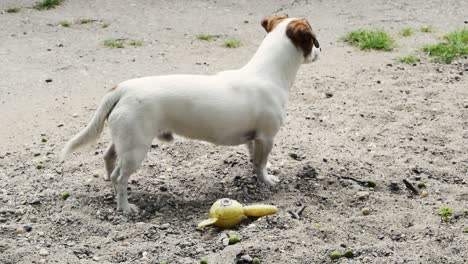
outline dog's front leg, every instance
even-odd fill
[[[269,154],[273,146],[273,139],[255,139],[254,154],[253,160],[255,166],[255,170],[258,180],[269,186],[275,185],[280,181],[277,177],[272,175],[268,175],[267,171],[266,166],[268,159]]]

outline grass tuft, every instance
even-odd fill
[[[128,45],[132,46],[137,47],[143,46],[143,41],[133,40],[129,42],[128,41]]]
[[[358,47],[363,50],[370,49],[381,50],[388,51],[393,49],[394,45],[394,40],[389,34],[382,30],[358,30],[348,33],[344,38],[344,40],[354,46]]]
[[[215,36],[214,35],[204,34],[200,34],[196,35],[196,38],[199,40],[205,41],[209,41],[213,40]]]
[[[63,27],[69,27],[73,24],[71,22],[67,21],[61,21],[59,24]]]
[[[103,43],[104,46],[110,48],[123,48],[127,45],[129,46],[138,47],[143,46],[144,42],[143,41],[135,40],[126,41],[122,39],[108,39],[110,40],[105,40]]]
[[[409,56],[405,57],[402,57],[398,58],[398,61],[402,63],[413,64],[417,62],[420,62],[420,58],[413,56]]]
[[[420,29],[421,32],[428,33],[433,32],[433,30],[431,26],[422,26]]]
[[[400,31],[400,35],[404,37],[408,37],[412,36],[414,32],[413,29],[409,28],[405,28]]]
[[[61,5],[62,4],[64,0],[43,0],[37,3],[32,7],[38,10],[47,10],[55,8]]]
[[[19,8],[9,8],[4,11],[7,13],[16,13],[20,12],[21,9]]]
[[[112,39],[108,39],[110,40],[105,40],[103,44],[105,47],[112,48],[124,48],[124,41],[122,40]]]
[[[439,210],[439,216],[440,216],[442,221],[446,223],[448,223],[452,217],[453,215],[453,209],[448,207],[441,207]]]
[[[444,36],[445,42],[433,45],[429,45],[423,46],[422,50],[428,54],[434,61],[448,64],[460,57],[468,54],[468,29],[464,29],[452,32]]]
[[[224,46],[228,48],[236,48],[240,46],[241,44],[242,43],[238,40],[232,39],[231,40],[227,40],[224,42]]]

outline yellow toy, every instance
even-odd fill
[[[198,224],[198,227],[205,227],[213,224],[218,227],[227,229],[232,228],[239,224],[246,216],[250,216],[259,217],[274,214],[278,212],[277,206],[259,204],[244,206],[238,202],[234,200],[227,198],[223,198],[215,202],[210,209],[209,215],[209,219],[205,220]]]

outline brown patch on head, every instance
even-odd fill
[[[320,47],[319,43],[316,38],[311,26],[306,19],[302,19],[296,20],[290,22],[287,26],[286,30],[286,34],[291,40],[295,46],[302,49],[304,57],[308,57],[312,51],[312,47],[314,46],[318,49]]]
[[[266,31],[267,32],[271,32],[279,23],[288,18],[288,15],[283,15],[279,16],[275,16],[262,19],[261,25]]]

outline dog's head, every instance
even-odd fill
[[[290,39],[294,46],[302,50],[304,57],[304,63],[308,63],[318,60],[321,50],[320,45],[314,32],[311,26],[306,19],[290,19],[286,14],[281,16],[276,16],[265,18],[262,20],[261,24],[268,33],[272,31],[282,22],[288,21],[285,32],[286,36]]]

